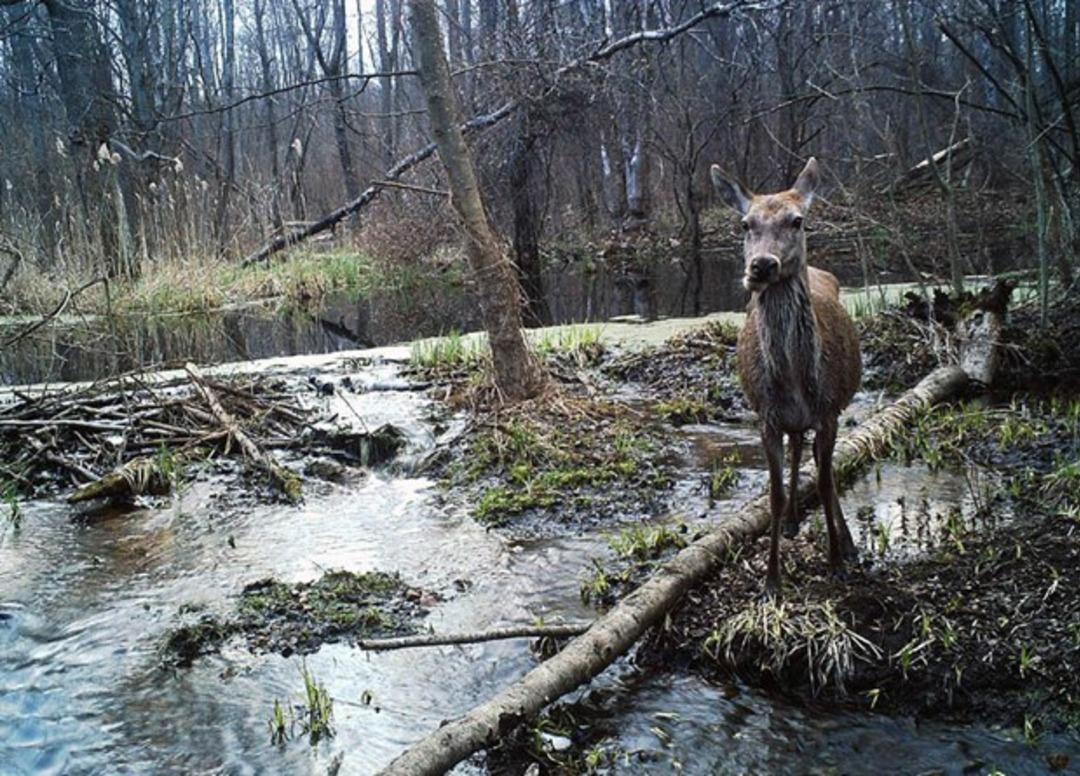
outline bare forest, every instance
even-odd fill
[[[534,297],[548,245],[581,242],[607,230],[659,223],[679,236],[678,269],[693,279],[709,227],[703,213],[714,201],[707,182],[708,163],[720,160],[753,187],[767,189],[789,179],[811,153],[825,163],[838,240],[873,271],[902,267],[952,277],[1018,263],[1070,277],[1077,229],[1077,10],[1071,2],[731,2],[715,17],[681,30],[704,7],[698,2],[485,2],[448,2],[440,10],[451,64],[489,206]],[[241,261],[267,243],[317,222],[352,202],[332,225],[337,239],[416,261],[441,241],[453,241],[438,171],[428,163],[394,175],[397,165],[431,141],[403,2],[373,2],[3,2],[0,191],[6,295],[22,273],[74,282],[102,275],[130,281],[168,262]],[[928,211],[945,226],[932,257],[918,256]],[[1000,255],[1003,241],[1021,235],[1024,257]]]

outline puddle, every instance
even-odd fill
[[[864,557],[911,558],[949,541],[960,540],[965,533],[990,527],[1000,520],[1008,520],[1013,516],[1002,503],[991,503],[990,495],[996,488],[998,480],[993,473],[973,465],[965,468],[934,471],[921,462],[907,466],[886,461],[863,477],[841,497],[841,504],[855,543]]]

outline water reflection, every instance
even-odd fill
[[[205,314],[118,317],[111,322],[95,317],[74,325],[47,326],[0,353],[0,384],[16,384],[97,379],[134,369],[145,369],[189,360],[211,363],[344,350],[391,344],[458,330],[475,330],[483,326],[478,306],[462,286],[431,284],[405,292],[393,291],[362,298],[339,295],[329,297],[318,309],[257,305]],[[740,308],[746,303],[733,263],[719,259],[704,264],[704,281],[697,306],[685,272],[678,263],[658,263],[643,267],[550,268],[544,280],[551,323],[597,321],[632,314],[646,319],[702,313]]]

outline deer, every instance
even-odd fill
[[[786,512],[785,537],[794,538],[799,530],[798,478],[805,434],[814,431],[813,454],[818,474],[818,493],[825,515],[828,534],[828,560],[831,573],[842,578],[845,561],[856,560],[857,554],[836,493],[833,460],[839,417],[861,384],[861,358],[857,332],[839,297],[839,283],[833,274],[807,265],[805,219],[821,179],[818,161],[811,157],[790,189],[771,194],[753,194],[715,164],[709,169],[714,188],[742,217],[744,264],[743,286],[751,293],[747,317],[738,337],[736,351],[740,383],[748,403],[760,420],[762,442],[769,471],[770,547],[765,588],[768,597],[780,597],[781,589],[779,544],[782,517]],[[785,502],[783,477],[784,435],[788,438],[790,461],[790,494]]]

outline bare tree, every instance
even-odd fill
[[[468,255],[480,294],[480,302],[492,352],[496,383],[502,394],[512,402],[531,397],[543,389],[547,381],[522,333],[521,290],[502,243],[492,228],[483,204],[472,160],[461,130],[457,96],[451,78],[434,0],[411,0],[413,41],[433,135],[450,184],[452,200],[466,233]]]

